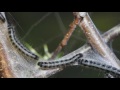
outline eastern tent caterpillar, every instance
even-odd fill
[[[82,60],[78,60],[78,64],[92,67],[100,69],[114,74],[120,76],[120,69],[118,69],[110,65],[107,65],[98,61],[89,60],[81,59]]]
[[[69,66],[73,64],[74,62],[78,60],[82,57],[84,56],[80,53],[81,54],[78,54],[70,58],[65,60],[61,60],[49,61],[42,61],[38,62],[38,64],[41,68],[42,69],[51,69],[63,67]]]
[[[8,31],[9,37],[13,45],[18,48],[18,50],[22,52],[26,55],[36,60],[40,59],[39,58],[39,57],[30,51],[24,46],[23,47],[23,43],[22,45],[19,40],[17,38],[15,34],[15,30],[13,25],[8,25]]]

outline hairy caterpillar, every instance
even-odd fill
[[[22,45],[19,40],[17,38],[15,34],[15,30],[13,25],[8,25],[8,31],[9,37],[13,45],[20,51],[26,55],[36,60],[40,59],[39,58],[39,57],[30,51],[24,46],[23,47],[23,43]]]
[[[118,69],[110,65],[105,64],[98,61],[89,60],[81,59],[79,61],[78,59],[78,64],[92,67],[104,70],[105,71],[112,73],[119,76],[117,77],[120,77],[120,69]]]
[[[71,65],[82,57],[84,56],[80,53],[81,54],[78,54],[70,58],[65,60],[61,60],[49,61],[42,61],[38,62],[38,65],[43,69],[51,69],[63,67],[70,66]]]

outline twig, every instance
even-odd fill
[[[23,57],[20,53],[18,53],[14,47],[13,48],[10,42],[7,37],[8,37],[7,32],[8,34],[7,30],[7,26],[6,23],[0,23],[0,37],[1,49],[3,50],[0,50],[1,51],[4,50],[4,53],[1,53],[0,56],[5,55],[3,59],[2,58],[3,62],[6,62],[6,65],[5,66],[8,71],[9,71],[9,75],[5,76],[5,74],[2,75],[2,77],[6,77],[6,78],[10,77],[25,78],[33,78],[35,77],[44,78],[42,77],[46,78],[60,71],[60,69],[50,70],[42,70],[38,67],[36,65],[36,61],[29,60],[29,58],[27,58]],[[102,36],[106,43],[110,40],[113,39],[115,39],[119,34],[120,36],[120,25],[118,25],[116,26],[110,30],[108,31],[104,34]],[[75,55],[79,53],[83,53],[83,54],[90,50],[92,48],[89,45],[85,44],[85,45],[74,51],[62,57],[61,59],[63,59],[63,60],[70,56]],[[0,66],[1,68],[5,68],[3,66],[4,65]],[[8,68],[10,69],[7,69]]]
[[[106,43],[110,42],[110,40],[117,38],[119,35],[120,37],[120,24],[112,28],[103,34],[102,35],[103,40],[104,39]],[[63,59],[63,60],[67,58],[68,57],[75,55],[79,53],[82,53],[83,55],[92,49],[91,46],[90,46],[87,44],[84,45],[76,50],[62,57],[61,59]],[[57,71],[55,73],[59,72],[61,71]],[[113,38],[113,36],[114,36],[114,37]]]
[[[81,23],[80,21],[79,25],[82,29],[87,38],[88,41],[91,45],[102,57],[106,58],[106,60],[109,60],[111,64],[117,67],[118,68],[120,68],[120,62],[113,52],[112,52],[105,42],[102,38],[96,27],[89,16],[87,12],[84,12],[84,15],[83,12],[76,12],[77,16],[77,18],[81,18],[80,19],[82,18]]]
[[[120,24],[118,24],[118,25],[109,30],[105,33],[102,35],[104,39],[105,42],[110,42],[111,41],[120,35]]]
[[[67,43],[69,40],[71,36],[79,22],[79,19],[75,17],[75,18],[71,24],[70,23],[70,28],[68,32],[66,34],[63,39],[60,43],[55,51],[54,51],[52,56],[51,59],[54,59],[57,55],[62,49],[64,47],[68,44]]]

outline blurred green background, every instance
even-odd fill
[[[10,12],[11,16],[12,14],[11,19],[13,16],[15,23],[16,28],[17,26],[17,31],[19,35],[20,39],[21,39],[29,44],[39,53],[43,55],[44,55],[44,52],[43,45],[46,44],[48,45],[49,51],[51,53],[55,50],[58,45],[63,38],[65,34],[68,30],[69,29],[69,25],[73,20],[74,19],[73,14],[72,12]],[[89,14],[91,17],[93,21],[101,33],[101,34],[110,29],[114,26],[119,24],[120,22],[120,12],[89,12]],[[69,77],[74,78],[83,77],[85,78],[90,77],[94,78],[95,77],[103,77],[103,73],[98,70],[89,68],[77,67],[69,67],[57,74],[52,76],[52,77],[56,78],[65,77]],[[68,44],[62,51],[64,54],[64,55],[80,47],[86,43],[87,42],[85,37],[79,27],[77,27],[72,36]],[[120,60],[120,47],[119,49],[120,43],[120,37],[116,38],[118,39],[115,39],[112,45],[113,48],[115,53],[118,57]]]

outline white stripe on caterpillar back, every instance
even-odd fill
[[[14,46],[20,51],[26,55],[36,60],[40,59],[39,58],[39,57],[30,51],[24,46],[23,47],[23,43],[22,45],[19,40],[17,38],[15,34],[15,31],[14,26],[10,25],[8,25],[8,33],[11,41]]]
[[[80,59],[83,55],[81,53],[79,54],[78,54],[68,59],[64,60],[58,60],[52,61],[54,60],[50,61],[42,61],[38,62],[38,67],[39,65],[41,69],[51,69],[64,67],[72,65],[73,63]]]
[[[79,61],[78,59],[78,64],[92,67],[104,70],[105,71],[113,73],[116,75],[120,76],[120,69],[118,69],[110,65],[107,65],[98,61],[88,60],[80,59]]]

